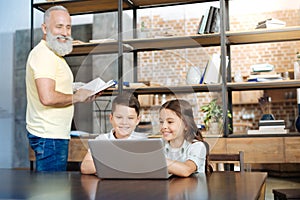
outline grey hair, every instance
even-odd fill
[[[67,9],[65,7],[59,5],[51,7],[45,11],[44,16],[44,23],[48,22],[48,21],[50,17],[50,13],[55,10],[59,10],[64,11],[68,13],[69,13]]]

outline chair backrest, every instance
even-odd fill
[[[209,154],[208,159],[209,157],[209,161],[216,163],[224,163],[222,164],[233,162],[239,162],[240,170],[242,172],[243,172],[245,168],[244,167],[244,153],[243,151],[239,151],[239,153],[233,154]]]
[[[206,162],[205,164],[206,174],[211,174],[213,172],[213,168],[209,163],[209,155],[210,149],[209,145],[206,141],[202,141],[204,144],[206,148]]]

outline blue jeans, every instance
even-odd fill
[[[66,171],[67,165],[69,140],[67,139],[58,139],[44,138],[38,137],[27,132],[28,140],[29,138],[29,143],[31,147],[35,153],[36,163],[36,171]]]

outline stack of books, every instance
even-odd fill
[[[270,18],[263,21],[259,22],[258,23],[256,27],[256,29],[267,28],[279,28],[284,27],[286,26],[286,22],[276,19],[272,18]]]
[[[203,14],[200,20],[198,31],[198,34],[218,33],[220,30],[220,8],[214,7],[215,6],[210,6],[208,10],[206,12],[204,16]]]
[[[285,134],[289,132],[289,131],[290,130],[285,128],[285,124],[284,120],[260,120],[259,123],[259,129],[257,130],[248,130],[248,134]]]
[[[256,64],[251,66],[251,72],[248,78],[247,79],[248,82],[262,82],[273,81],[282,80],[282,77],[280,73],[276,73],[276,72],[273,65],[266,63],[264,64]]]

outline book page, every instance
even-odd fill
[[[113,80],[107,81],[109,82],[105,82],[100,78],[98,77],[84,85],[85,86],[83,86],[78,89],[85,89],[93,91],[93,94],[92,92],[91,96],[96,94],[116,84],[117,83]]]

